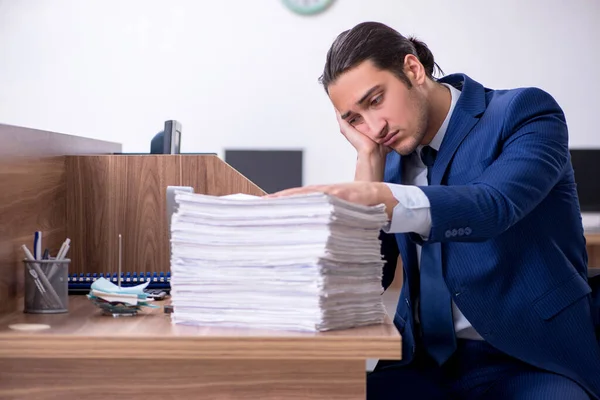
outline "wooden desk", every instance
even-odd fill
[[[153,398],[202,399],[365,399],[365,359],[370,358],[400,359],[401,354],[401,337],[390,321],[383,325],[320,333],[275,332],[244,329],[225,329],[172,325],[169,316],[161,310],[149,311],[135,317],[115,318],[104,316],[83,296],[70,296],[70,313],[51,315],[33,315],[16,312],[0,319],[0,399],[144,399]],[[9,325],[17,323],[49,324],[52,328],[32,333],[12,330]]]

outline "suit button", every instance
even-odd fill
[[[452,232],[452,236],[455,237],[456,237],[458,233],[457,229],[453,229]]]
[[[467,227],[464,229],[465,235],[470,235],[472,232],[471,228],[469,227]]]
[[[463,236],[465,232],[465,229],[463,228],[459,228],[458,230],[458,234],[459,236]]]
[[[408,307],[410,308],[410,302],[408,298],[405,298],[405,301]]]
[[[450,238],[452,236],[452,232],[449,230],[448,229],[445,233],[445,237],[448,238]]]

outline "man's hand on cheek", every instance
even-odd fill
[[[372,206],[380,204],[385,204],[388,217],[391,218],[393,209],[397,202],[389,188],[383,182],[376,182],[357,181],[353,182],[327,185],[316,185],[287,189],[264,197],[271,198],[289,196],[318,192],[328,194],[350,202],[368,206]]]

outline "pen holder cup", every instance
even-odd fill
[[[50,259],[48,260],[23,260],[24,264],[24,287],[25,291],[24,304],[24,313],[30,313],[41,314],[64,313],[68,312],[68,270],[70,259],[66,259],[58,260]]]

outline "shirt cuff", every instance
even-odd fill
[[[430,233],[431,227],[431,219],[430,204],[429,200],[423,191],[418,186],[384,183],[388,186],[398,203],[393,209],[391,221],[382,230],[387,233],[404,233],[413,232],[421,235],[426,240]]]

